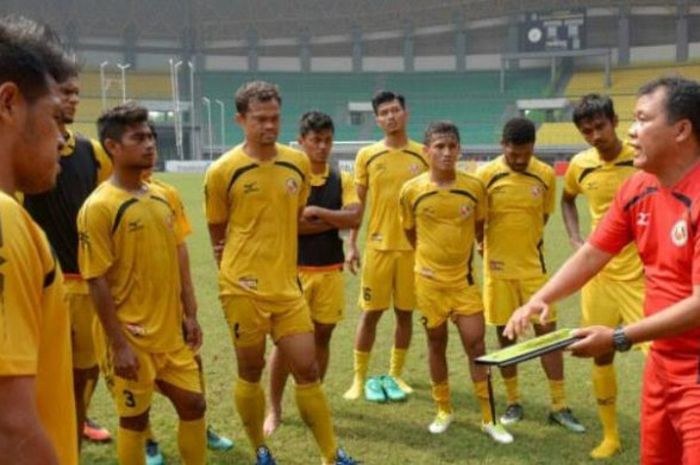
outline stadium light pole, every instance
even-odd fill
[[[100,64],[100,78],[101,90],[102,110],[106,110],[106,93],[105,72],[105,68],[110,62],[106,60]]]
[[[180,102],[179,79],[179,69],[183,62],[179,61],[173,64],[173,60],[170,58],[171,70],[171,78],[174,106],[174,117],[175,129],[176,151],[180,160],[184,160],[184,152],[182,142],[182,132],[183,134]]]
[[[221,138],[222,154],[225,149],[225,139],[226,141],[225,134],[225,106],[224,102],[218,99],[215,99],[215,101],[220,107],[221,130]]]
[[[209,151],[209,160],[213,159],[212,149],[213,145],[212,129],[211,108],[211,103],[210,99],[206,97],[202,97],[202,100],[205,105],[207,109],[208,127]]]
[[[194,64],[192,61],[188,61],[187,63],[189,70],[190,103],[190,138],[191,148],[192,153],[191,155],[193,161],[198,158],[195,154],[197,151],[196,136],[195,132],[196,128],[196,120],[194,86]]]
[[[126,70],[130,68],[132,64],[128,63],[125,64],[117,63],[117,67],[121,70],[122,86],[122,103],[126,102]]]

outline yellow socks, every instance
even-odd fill
[[[489,401],[488,388],[487,381],[474,381],[474,388],[476,396],[478,400],[482,416],[482,420],[483,424],[488,424],[494,422]]]
[[[398,385],[407,395],[414,391],[401,377],[405,363],[407,351],[407,349],[400,349],[392,346],[391,354],[389,376],[393,377]]]
[[[145,434],[142,432],[126,429],[119,427],[117,434],[117,449],[118,461],[120,465],[145,465]]]
[[[296,402],[301,416],[304,421],[311,430],[321,451],[325,463],[334,463],[337,449],[337,444],[335,434],[333,429],[330,410],[326,396],[319,382],[309,384],[296,386]]]
[[[510,378],[502,378],[505,386],[507,399],[507,405],[519,404],[520,400],[518,385],[518,379],[517,374]]]
[[[359,398],[362,394],[364,387],[364,385],[367,375],[370,357],[370,352],[354,350],[354,375],[353,384],[349,390],[344,395],[345,400],[354,400]]]
[[[616,411],[617,383],[613,364],[599,366],[594,364],[592,374],[592,379],[594,390],[598,406],[598,413],[603,429],[603,440],[591,453],[592,458],[606,458],[615,454],[620,448],[620,440],[617,426]]]
[[[263,426],[265,411],[265,395],[260,383],[250,383],[238,377],[235,385],[234,392],[234,401],[238,412],[249,440],[254,450],[265,444],[263,430]]]
[[[552,411],[559,411],[566,408],[566,401],[564,384],[564,380],[551,380],[550,378],[549,382],[550,392],[552,407]]]
[[[407,349],[399,349],[395,347],[392,347],[391,354],[390,363],[390,367],[389,376],[396,378],[400,378],[405,364]]]
[[[432,388],[432,396],[435,403],[437,407],[439,412],[452,413],[452,406],[450,396],[450,391],[449,382],[446,380],[442,382],[437,384],[433,383]]]
[[[178,424],[178,445],[181,458],[184,465],[205,465],[206,461],[206,423],[204,417],[197,420],[189,421],[180,420]]]

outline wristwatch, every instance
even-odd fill
[[[632,347],[632,343],[626,335],[622,326],[618,326],[613,333],[613,347],[615,351],[620,352],[624,352],[628,351]]]

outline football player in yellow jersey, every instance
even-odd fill
[[[344,261],[343,242],[339,235],[339,229],[358,228],[361,220],[361,209],[351,174],[330,165],[329,160],[333,144],[334,125],[330,115],[316,111],[311,111],[301,115],[298,142],[311,163],[311,193],[299,223],[298,267],[301,284],[310,310],[313,323],[320,380],[324,380],[329,360],[330,341],[336,324],[342,320],[345,303],[343,271]],[[270,408],[264,426],[264,434],[271,435],[280,424],[282,411],[281,402],[284,389],[288,376],[288,370],[277,349],[273,349],[270,359]]]
[[[156,186],[162,190],[174,213],[174,220],[178,223],[184,237],[189,236],[192,232],[191,224],[185,210],[184,204],[180,195],[175,187],[153,176],[153,169],[149,169],[143,172],[144,181]],[[188,287],[192,290],[190,295],[194,298],[194,288],[190,272],[190,264],[188,246],[184,243],[178,248],[179,262],[181,273],[181,283],[183,287]],[[147,465],[160,465],[165,463],[159,444],[152,432],[149,425],[146,435],[146,455]],[[207,445],[210,450],[229,450],[233,448],[234,444],[232,440],[216,433],[211,427],[207,424]],[[206,395],[206,385],[202,359],[199,352],[195,352],[195,359],[199,368],[203,394]],[[155,128],[151,123],[151,130],[157,142],[157,134]],[[196,305],[196,300],[190,304]]]
[[[71,328],[73,351],[74,390],[80,436],[95,442],[108,442],[111,438],[110,432],[93,421],[86,419],[86,412],[96,385],[99,373],[92,338],[92,328],[95,317],[95,309],[86,284],[81,278],[78,268],[78,235],[76,222],[78,211],[89,194],[111,174],[111,162],[99,142],[72,131],[68,126],[73,123],[80,98],[79,69],[74,65],[68,78],[58,85],[62,101],[62,118],[60,129],[66,141],[60,160],[61,168],[55,187],[48,192],[25,195],[23,203],[27,210],[46,233],[64,272],[66,293],[71,315]]]
[[[54,41],[48,40],[49,30],[25,18],[0,19],[0,326],[2,333],[0,340],[0,462],[10,464],[45,465],[74,465],[78,463],[77,432],[71,363],[70,314],[64,300],[62,272],[44,233],[15,199],[16,192],[37,193],[51,189],[55,184],[59,168],[59,153],[64,144],[60,129],[61,103],[56,82],[65,79],[69,64]]]
[[[105,112],[98,120],[99,138],[114,161],[114,174],[90,195],[81,209],[78,220],[80,238],[79,261],[81,274],[88,282],[101,325],[95,325],[95,348],[107,384],[114,399],[119,417],[117,449],[119,463],[123,465],[145,465],[144,445],[152,396],[156,388],[170,400],[178,414],[178,444],[182,461],[185,465],[203,465],[206,461],[205,403],[197,364],[193,352],[201,345],[202,335],[196,316],[196,303],[192,287],[183,276],[189,272],[180,268],[180,257],[185,238],[165,193],[159,187],[143,183],[143,171],[152,168],[155,158],[155,140],[148,121],[148,110],[127,102]]]
[[[447,321],[452,320],[459,332],[465,352],[469,360],[469,368],[482,415],[482,428],[495,442],[507,444],[513,441],[513,437],[493,418],[489,400],[486,367],[477,365],[474,360],[485,353],[484,337],[485,331],[481,294],[472,272],[472,262],[475,239],[482,241],[487,202],[484,184],[477,177],[456,170],[456,163],[461,154],[459,129],[450,121],[438,121],[430,124],[426,130],[424,143],[431,170],[405,183],[400,194],[401,217],[407,239],[415,249],[415,283],[417,304],[427,335],[432,392],[437,408],[435,420],[429,425],[429,431],[435,435],[445,432],[453,420],[446,354],[448,335]]]
[[[210,166],[205,176],[205,207],[211,241],[219,269],[220,296],[236,353],[238,377],[234,391],[234,401],[250,442],[256,452],[256,465],[274,465],[275,461],[265,443],[263,428],[265,412],[265,396],[260,381],[265,362],[266,336],[270,334],[282,356],[286,359],[296,383],[296,400],[301,416],[313,433],[321,451],[323,464],[348,465],[357,463],[338,448],[332,424],[330,408],[320,381],[311,317],[297,277],[297,244],[298,223],[309,193],[310,163],[303,153],[277,143],[280,126],[281,99],[277,86],[263,81],[252,81],[242,85],[235,94],[236,121],[244,131],[245,141],[223,155]]]
[[[374,96],[372,103],[376,122],[385,134],[384,139],[360,150],[355,161],[355,182],[362,207],[369,203],[370,207],[361,279],[359,302],[362,312],[357,328],[354,347],[354,373],[353,384],[344,395],[345,400],[358,399],[364,391],[366,400],[383,401],[388,397],[404,398],[413,389],[401,378],[406,355],[412,337],[412,311],[415,305],[413,264],[414,253],[403,232],[397,208],[400,189],[405,182],[428,169],[428,164],[424,157],[422,145],[408,138],[406,127],[408,116],[404,96],[388,91],[380,91]],[[382,386],[373,379],[366,385],[370,354],[375,341],[377,325],[384,311],[390,307],[392,300],[395,312],[396,325],[391,356],[389,376],[383,378]],[[357,231],[353,230],[350,236],[350,246],[348,260],[352,267],[358,256],[356,243]],[[390,393],[399,391],[397,396]]]
[[[488,198],[488,209],[483,246],[485,285],[486,322],[496,327],[498,339],[501,347],[512,345],[513,341],[503,335],[503,331],[512,313],[529,299],[546,281],[547,275],[543,251],[544,228],[554,209],[556,192],[554,169],[533,156],[536,129],[532,122],[524,118],[513,118],[506,123],[503,129],[502,140],[503,155],[481,167],[477,173],[486,187]],[[567,406],[564,389],[563,357],[561,351],[542,356],[541,362],[548,379],[552,404],[549,419],[573,432],[584,432],[585,428],[577,420]],[[500,369],[506,386],[508,406],[500,421],[507,425],[522,420],[523,410],[520,404],[516,366]],[[547,324],[534,323],[534,331],[538,335],[549,333],[556,328],[555,320],[551,319]]]
[[[615,131],[618,120],[612,101],[609,97],[596,94],[590,94],[581,98],[574,110],[573,121],[586,141],[591,147],[573,157],[566,173],[561,205],[564,222],[573,248],[577,249],[584,244],[579,225],[576,197],[580,194],[586,197],[592,221],[592,231],[609,208],[620,185],[637,170],[633,167],[634,149],[619,139]],[[631,244],[581,289],[582,326],[599,325],[614,327],[639,321],[642,317],[644,292],[643,269],[635,245]],[[598,412],[603,428],[603,440],[591,453],[592,458],[607,458],[620,450],[620,444],[616,416],[617,384],[613,365],[614,351],[594,359],[592,382],[598,405]]]

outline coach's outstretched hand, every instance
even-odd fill
[[[581,339],[567,348],[574,356],[581,357],[596,357],[613,352],[613,329],[605,326],[592,326],[581,328],[574,331],[574,336]]]
[[[504,331],[504,335],[510,339],[514,340],[528,330],[530,326],[532,317],[539,315],[540,323],[544,325],[547,321],[549,316],[549,305],[543,301],[538,299],[531,299],[529,302],[515,311],[509,320]]]

